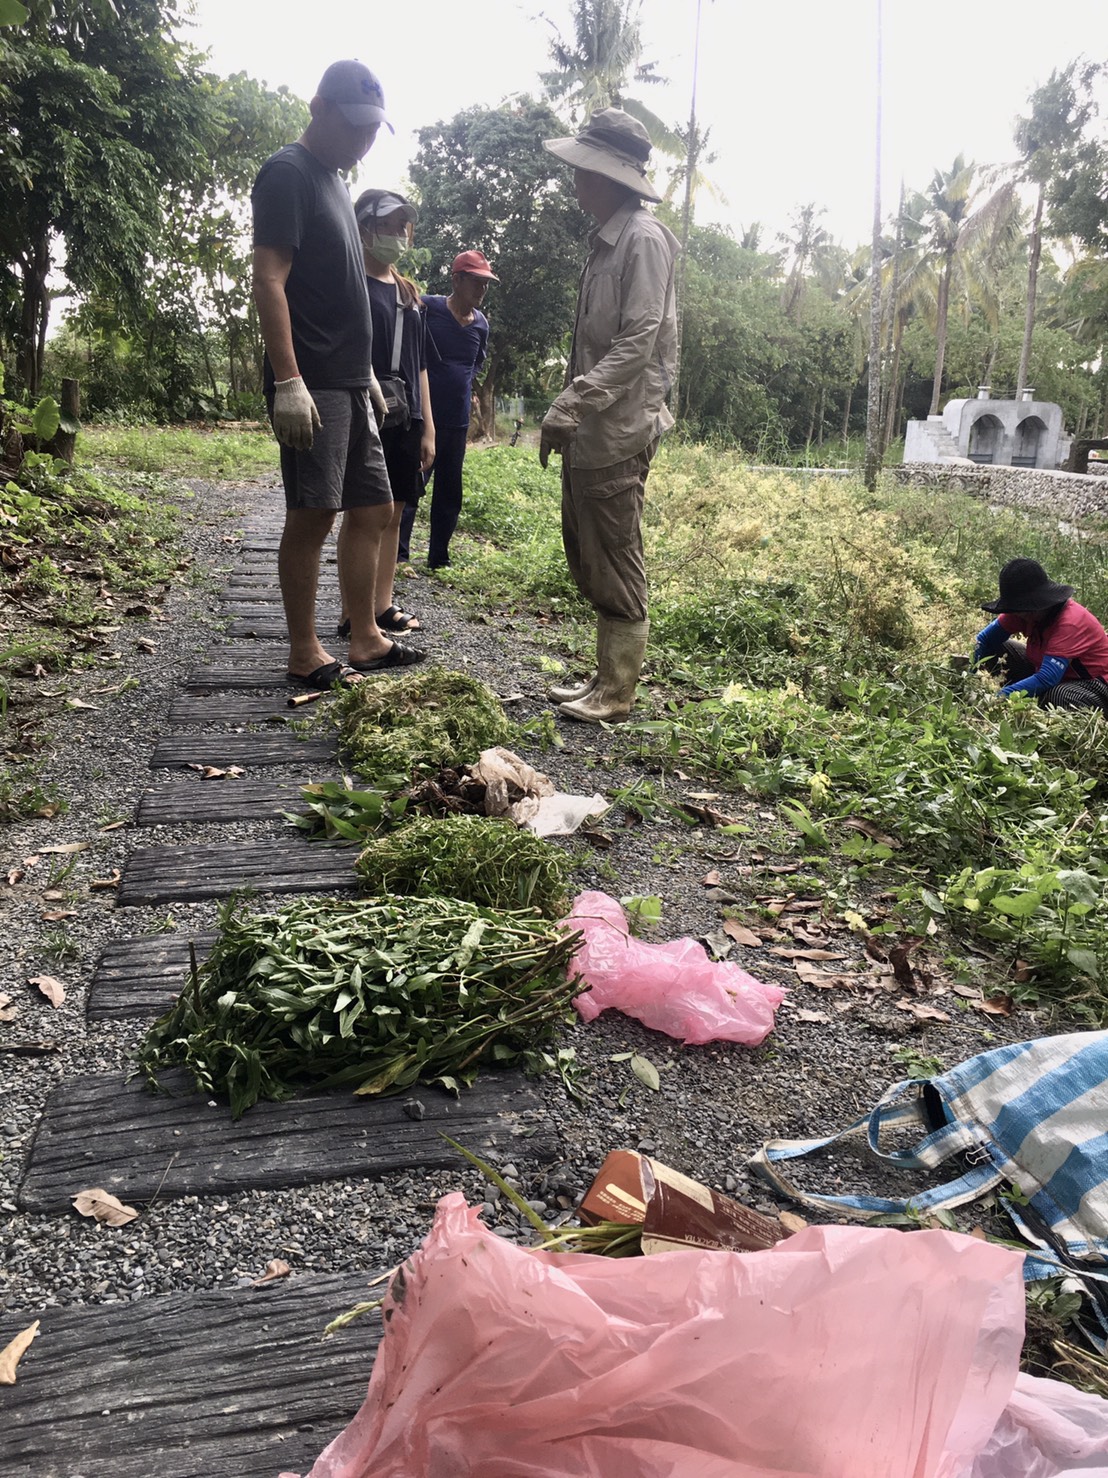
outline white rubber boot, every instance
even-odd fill
[[[599,665],[598,679],[594,688],[582,698],[559,705],[557,712],[567,717],[588,723],[619,722],[627,717],[634,702],[637,683],[647,645],[649,620],[639,622],[609,621]]]
[[[608,627],[611,623],[607,618],[598,615],[596,640],[597,670],[583,682],[575,685],[554,685],[548,691],[547,696],[550,701],[557,705],[578,700],[592,693],[599,679],[599,671],[602,660],[602,655]]]

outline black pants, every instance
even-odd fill
[[[468,427],[436,429],[436,457],[425,479],[432,484],[428,562],[431,569],[449,564],[449,542],[456,528],[462,505],[462,471],[467,445]],[[403,543],[403,525],[401,537]]]

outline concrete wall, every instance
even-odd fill
[[[901,486],[942,488],[964,491],[996,504],[1050,513],[1067,520],[1086,518],[1108,518],[1108,475],[1082,475],[1048,470],[995,465],[971,466],[927,463],[905,464],[887,469],[885,475]]]

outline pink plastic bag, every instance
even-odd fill
[[[1013,1393],[1023,1329],[1022,1257],[1007,1250],[957,1233],[813,1226],[762,1253],[694,1251],[623,1260],[530,1252],[489,1233],[458,1193],[441,1200],[429,1238],[393,1283],[385,1309],[386,1330],[362,1409],[312,1467],[309,1478],[1058,1478],[1104,1474],[1103,1467],[1080,1465],[1078,1441],[1096,1453],[1108,1450],[1108,1403],[1068,1392],[1069,1405],[1052,1412],[1038,1381]],[[995,1436],[1015,1455],[975,1462]]]
[[[624,911],[617,901],[602,892],[592,891],[579,895],[563,925],[583,932],[585,939],[570,967],[593,987],[574,1001],[581,1016],[588,1022],[608,1008],[616,1008],[651,1028],[696,1045],[720,1039],[758,1046],[773,1028],[776,1008],[786,995],[781,987],[760,982],[732,962],[711,962],[700,944],[689,938],[662,943],[645,942],[630,935]]]

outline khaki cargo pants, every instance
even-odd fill
[[[641,530],[645,482],[658,442],[656,438],[646,449],[625,461],[599,469],[573,468],[563,456],[562,473],[562,535],[567,564],[578,590],[599,615],[618,621],[644,621],[647,616],[647,584]]]

